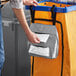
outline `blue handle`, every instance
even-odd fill
[[[38,3],[48,2],[52,2],[64,4],[68,4],[73,6],[65,7],[55,7],[54,12],[67,13],[67,12],[76,11],[76,3],[64,2],[51,1],[49,0],[43,0],[45,1],[41,1]],[[47,6],[35,6],[37,7],[33,6],[32,9],[32,10],[43,11],[51,11],[51,8],[53,7]],[[30,6],[29,6],[24,7],[28,10],[29,8],[30,10]],[[72,5],[72,4],[73,4],[74,5]]]
[[[33,6],[32,9],[32,10],[43,11],[51,11],[51,8],[53,7],[47,6],[35,6],[37,7]],[[56,7],[55,6],[54,12],[57,12],[66,13],[66,8]],[[28,10],[30,9],[30,6],[28,6],[24,7]]]

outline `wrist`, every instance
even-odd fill
[[[26,35],[30,34],[31,31],[29,27],[25,29],[25,31]]]

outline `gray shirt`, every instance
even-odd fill
[[[10,4],[12,8],[20,9],[23,8],[23,0],[10,0]]]

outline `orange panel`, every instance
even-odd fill
[[[64,41],[63,39],[64,45],[64,55],[63,70],[63,76],[76,76],[76,65],[75,56],[76,52],[75,49],[76,51],[75,45],[76,41],[76,37],[75,32],[76,34],[75,26],[76,28],[75,24],[76,26],[75,18],[76,18],[75,14],[76,16],[76,11],[72,11],[74,12],[66,13],[57,13],[56,16],[56,20],[61,22],[63,27],[63,35]],[[62,42],[61,29],[60,24],[56,23],[57,31],[58,29],[59,39],[59,54],[57,58],[55,59],[49,59],[38,57],[34,57],[34,67],[33,74],[34,72],[33,76],[61,76],[61,72],[62,58]],[[51,19],[49,20],[53,19],[51,17],[51,12],[37,11],[35,13],[35,18],[46,19]],[[59,4],[50,2],[46,2],[46,6],[50,6],[55,5],[58,7],[62,7],[69,6],[71,5]],[[39,23],[44,24],[51,25],[53,24],[50,20],[49,22],[47,21],[43,21],[35,20],[35,23]],[[44,5],[44,3],[41,4],[40,2],[40,5]],[[31,62],[32,62],[32,56],[31,58]],[[71,26],[74,26],[72,29]],[[31,63],[31,68],[32,68],[32,64]]]

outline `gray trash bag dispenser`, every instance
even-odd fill
[[[35,56],[40,57],[48,58],[52,59],[57,58],[58,54],[59,43],[59,39],[57,29],[55,25],[47,25],[35,23],[32,23],[30,27],[31,30],[36,33],[39,39],[40,39],[40,43],[30,43],[29,53],[31,56]]]

